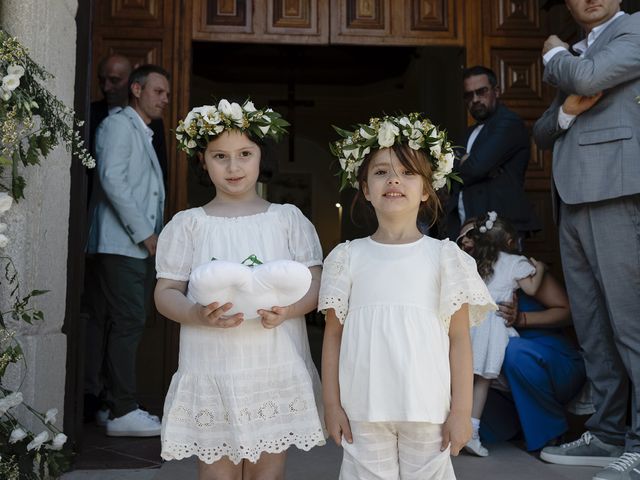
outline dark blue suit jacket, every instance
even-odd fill
[[[525,175],[530,156],[530,139],[528,131],[521,118],[505,106],[499,103],[493,115],[484,122],[484,126],[473,144],[469,157],[461,164],[457,161],[454,169],[463,180],[463,185],[453,181],[451,193],[445,207],[446,232],[444,236],[456,238],[460,228],[458,212],[459,191],[463,191],[463,201],[467,218],[482,215],[489,211],[494,211],[511,222],[519,232],[535,231],[540,229],[540,224],[532,209],[524,191]],[[464,146],[476,124],[468,130]]]

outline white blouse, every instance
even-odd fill
[[[415,242],[404,244],[381,244],[367,237],[338,245],[325,260],[318,308],[324,311],[333,307],[340,322],[344,323],[339,364],[339,380],[342,405],[350,420],[375,422],[386,421],[403,421],[443,423],[448,416],[451,396],[448,330],[451,316],[465,303],[469,304],[470,324],[477,324],[483,320],[487,312],[497,309],[477,271],[474,260],[449,240],[441,241],[425,236]]]

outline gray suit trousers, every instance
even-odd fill
[[[586,423],[587,428],[604,442],[626,446],[625,451],[640,452],[640,275],[640,194],[615,199],[574,205],[560,203],[559,234],[563,268],[575,327],[584,355],[587,374],[593,386],[593,400],[596,411]],[[630,427],[627,427],[627,410],[630,388],[632,401]]]

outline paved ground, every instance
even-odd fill
[[[588,467],[565,467],[547,464],[509,443],[492,445],[490,457],[480,458],[464,455],[454,458],[454,466],[458,480],[591,480],[592,476],[599,469]],[[315,448],[308,452],[302,452],[292,448],[289,457],[287,467],[287,480],[337,480],[341,455],[340,449],[331,442],[325,446]],[[189,459],[178,462],[166,462],[159,468],[127,470],[92,470],[76,471],[63,475],[62,480],[197,480],[195,460]]]

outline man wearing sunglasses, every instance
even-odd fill
[[[500,102],[496,75],[492,70],[483,66],[474,66],[463,71],[463,97],[466,107],[476,123],[470,127],[463,144],[466,149],[460,153],[455,169],[463,180],[462,185],[455,182],[446,205],[446,230],[443,236],[456,239],[461,226],[467,218],[483,215],[488,211],[494,211],[511,222],[523,238],[531,231],[540,230],[539,223],[533,212],[524,192],[524,179],[530,155],[529,134],[521,118]]]

